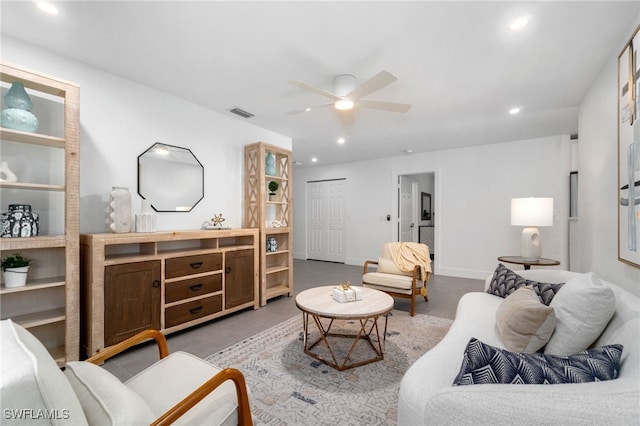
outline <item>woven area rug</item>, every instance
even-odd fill
[[[384,360],[340,372],[305,354],[303,350],[302,314],[290,319],[208,357],[208,361],[220,367],[233,367],[242,371],[250,388],[252,409],[257,424],[268,425],[397,425],[397,403],[400,382],[404,373],[417,359],[441,340],[450,327],[451,320],[423,315],[410,317],[408,313],[394,310],[388,319]],[[367,341],[359,341],[354,350],[352,358],[369,357],[374,353]],[[331,342],[337,352],[346,355],[353,340],[335,337]],[[331,331],[354,331],[358,323],[347,321],[336,321]],[[310,340],[320,336],[315,330],[315,324],[310,324]],[[324,357],[329,355],[321,343],[317,348]],[[381,317],[381,332],[384,330],[384,321]]]

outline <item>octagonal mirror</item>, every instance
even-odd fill
[[[190,212],[204,196],[204,170],[202,165],[189,149],[160,143],[155,143],[138,157],[138,194],[150,203],[154,210],[158,212]]]

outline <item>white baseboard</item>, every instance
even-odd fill
[[[484,280],[493,273],[493,270],[490,271],[443,267],[439,265],[433,265],[433,267],[435,274],[445,276]],[[378,260],[376,259],[364,259],[347,257],[344,264],[356,266],[363,266],[366,260]],[[294,252],[293,257],[296,259],[306,260],[306,253],[298,253]]]

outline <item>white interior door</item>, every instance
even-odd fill
[[[345,187],[346,181],[342,179],[316,182],[308,182],[307,201],[308,208],[307,233],[307,239],[308,243],[307,254],[308,259],[345,263],[345,234],[346,228]]]
[[[413,198],[412,180],[406,176],[399,176],[399,183],[398,188],[399,200],[398,204],[399,208],[399,241],[406,242],[414,241],[414,229],[415,225],[414,214],[412,211],[414,203]]]

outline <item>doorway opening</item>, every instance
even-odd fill
[[[414,242],[424,243],[429,246],[432,261],[434,260],[436,251],[435,242],[435,218],[436,212],[434,208],[436,198],[435,171],[414,174],[398,175],[397,190],[398,219],[397,224],[397,241]]]

